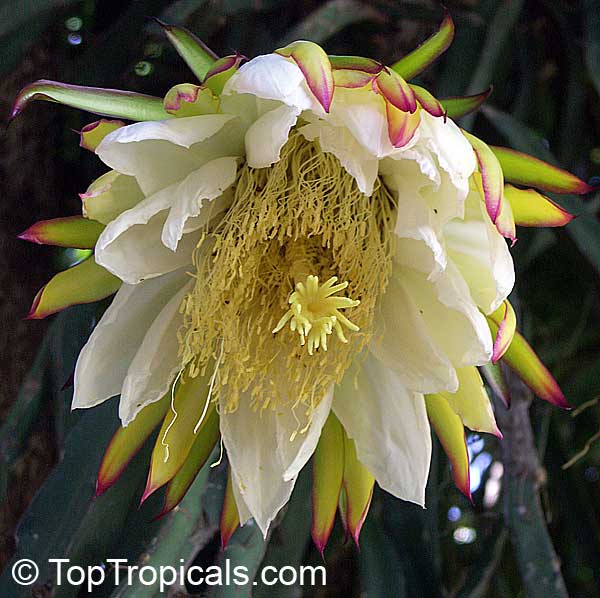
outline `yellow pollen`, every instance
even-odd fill
[[[335,285],[338,279],[335,275],[320,286],[318,276],[309,275],[304,282],[298,282],[288,301],[291,306],[272,331],[274,334],[280,331],[289,321],[291,332],[298,332],[300,339],[300,344],[304,346],[308,338],[308,352],[310,356],[320,347],[327,352],[327,337],[335,330],[340,341],[347,344],[342,325],[354,332],[359,331],[359,327],[342,314],[339,310],[358,306],[361,301],[335,295],[348,287],[348,281]]]

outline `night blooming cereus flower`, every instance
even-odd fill
[[[59,102],[109,117],[84,127],[80,142],[110,168],[82,194],[83,216],[39,222],[21,236],[39,243],[94,249],[94,256],[54,277],[38,294],[29,317],[39,319],[73,304],[91,302],[117,293],[77,359],[73,408],[90,408],[118,394],[121,426],[108,448],[98,476],[98,494],[110,487],[145,441],[160,425],[143,499],[166,484],[164,514],[176,506],[218,443],[226,455],[230,473],[222,513],[222,542],[252,517],[265,535],[279,510],[288,502],[299,472],[313,456],[313,539],[322,552],[338,509],[346,530],[357,541],[376,483],[397,497],[423,505],[431,451],[430,423],[449,457],[457,486],[469,496],[469,467],[463,428],[500,435],[479,371],[503,359],[542,399],[566,407],[561,390],[516,328],[515,313],[506,299],[514,285],[514,268],[506,239],[516,241],[515,226],[561,226],[572,217],[535,189],[584,194],[590,187],[569,173],[513,150],[489,146],[451,121],[479,107],[488,93],[439,101],[423,88],[406,83],[448,47],[454,31],[448,16],[437,33],[391,68],[361,56],[328,56],[317,44],[303,40],[250,61],[239,55],[218,58],[183,28],[162,25],[172,44],[203,83],[177,85],[161,98],[40,81],[23,89],[15,104],[14,116],[33,98]]]

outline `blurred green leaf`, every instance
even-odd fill
[[[584,11],[583,20],[585,28],[585,44],[584,48],[586,61],[589,75],[598,93],[600,96],[600,0],[583,0]]]

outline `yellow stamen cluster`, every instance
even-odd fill
[[[299,281],[296,285],[296,290],[290,295],[289,302],[291,307],[281,319],[273,330],[274,334],[280,331],[290,320],[290,331],[299,333],[301,346],[305,345],[308,337],[308,355],[313,355],[315,349],[321,348],[327,352],[327,337],[335,330],[340,341],[348,343],[341,325],[356,333],[360,329],[338,310],[359,306],[360,301],[334,295],[348,287],[348,281],[335,285],[338,279],[334,275],[321,286],[317,276],[309,275],[304,283]]]
[[[359,191],[355,182],[332,154],[324,153],[316,142],[308,142],[299,132],[292,132],[279,161],[269,168],[255,169],[241,165],[233,189],[233,203],[222,219],[205,234],[194,255],[196,285],[181,305],[185,323],[179,333],[182,364],[190,367],[191,375],[205,374],[218,363],[211,396],[226,412],[235,410],[240,400],[248,400],[259,410],[302,405],[309,413],[334,384],[339,382],[355,356],[366,346],[372,335],[375,306],[386,287],[391,268],[392,243],[389,223],[394,209],[392,196],[379,180],[370,198]],[[347,287],[347,297],[335,295]],[[343,327],[353,332],[346,340]],[[327,338],[335,330],[338,335]]]

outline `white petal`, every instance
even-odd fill
[[[366,150],[371,157],[382,158],[397,151],[390,142],[384,100],[369,89],[354,89],[336,88],[329,118],[334,125],[346,127],[362,148]]]
[[[455,367],[486,364],[492,357],[492,338],[485,318],[477,308],[472,299],[466,283],[453,263],[449,262],[445,272],[434,282],[428,281],[424,274],[408,268],[398,267],[393,270],[395,278],[410,296],[422,315],[430,336],[435,344]]]
[[[155,277],[192,263],[192,254],[201,234],[187,234],[179,244],[176,253],[164,246],[160,239],[168,214],[167,210],[179,185],[175,184],[160,191],[141,202],[133,208],[123,213],[106,227],[96,243],[95,258],[98,263],[129,284],[136,284],[142,280]]]
[[[334,127],[323,121],[318,121],[304,126],[299,129],[306,139],[311,140],[318,139],[322,150],[331,153],[337,158],[344,169],[356,180],[359,190],[369,196],[372,194],[374,185],[378,172],[378,160],[369,154],[356,140],[348,130],[342,127]]]
[[[236,177],[238,160],[234,157],[222,157],[208,162],[185,178],[173,195],[173,202],[164,226],[161,239],[164,245],[173,251],[177,251],[177,246],[185,231],[188,219],[203,215],[202,222],[197,218],[195,224],[196,229],[209,220],[210,215],[222,212],[225,207],[205,205],[221,196],[225,190],[233,184]],[[211,210],[210,206],[216,208]]]
[[[406,390],[397,375],[369,355],[356,372],[355,367],[349,370],[340,386],[336,388],[332,409],[344,427],[348,436],[354,439],[358,458],[374,476],[380,486],[395,496],[424,506],[425,492],[431,457],[431,437],[423,395]]]
[[[490,313],[499,307],[502,302],[510,293],[514,285],[515,277],[513,261],[506,241],[491,222],[484,205],[477,192],[471,192],[467,201],[468,208],[465,220],[453,220],[445,226],[444,233],[449,254],[468,284],[473,298],[479,307],[486,313]]]
[[[190,279],[184,271],[176,271],[159,278],[134,285],[122,285],[108,308],[80,353],[75,370],[74,385],[73,409],[92,407],[121,392],[121,388],[129,366],[153,321],[175,293]]]
[[[299,67],[291,60],[276,54],[268,54],[257,57],[242,65],[226,84],[222,94],[226,96],[233,93],[242,94],[248,94],[260,98],[280,101],[287,105],[292,106],[300,110],[311,110],[318,113],[324,112],[308,88],[303,74]]]
[[[409,285],[403,286],[396,276],[392,276],[381,302],[376,321],[376,331],[369,349],[385,366],[393,370],[404,387],[420,393],[432,393],[444,390],[457,391],[458,381],[456,371],[443,351],[431,336],[425,318],[412,298]]]
[[[265,113],[253,123],[248,130],[245,137],[246,151],[248,165],[254,168],[264,168],[270,166],[279,160],[281,150],[288,139],[290,130],[296,123],[300,110],[285,104]]]
[[[265,536],[270,524],[280,509],[289,499],[298,473],[313,453],[321,433],[322,427],[329,413],[333,392],[331,391],[320,402],[313,412],[310,426],[303,434],[299,431],[307,425],[307,417],[300,405],[293,414],[291,404],[281,406],[275,411],[267,410],[262,413],[252,410],[248,397],[242,397],[235,413],[225,413],[222,407],[220,422],[220,427],[232,474],[232,480],[240,496]],[[297,432],[292,441],[293,433]]]
[[[462,199],[466,197],[469,188],[468,180],[475,170],[476,166],[476,159],[472,147],[453,120],[434,117],[422,109],[421,114],[421,124],[419,128],[421,135],[421,141],[435,154],[442,169],[448,173],[454,186],[461,191]]]
[[[101,160],[118,172],[135,177],[145,195],[149,195],[183,178],[202,164],[202,160],[188,149],[193,145],[208,139],[224,127],[227,122],[234,118],[232,115],[216,114],[160,121],[136,123],[116,130],[105,137],[96,150]]]
[[[129,367],[123,383],[119,405],[119,415],[123,426],[128,425],[145,406],[162,398],[169,388],[174,377],[181,368],[181,360],[178,354],[179,343],[177,333],[183,322],[183,317],[179,310],[183,299],[196,282],[187,276],[187,283],[176,293],[172,295],[170,300],[160,312],[148,329],[138,350]]]

